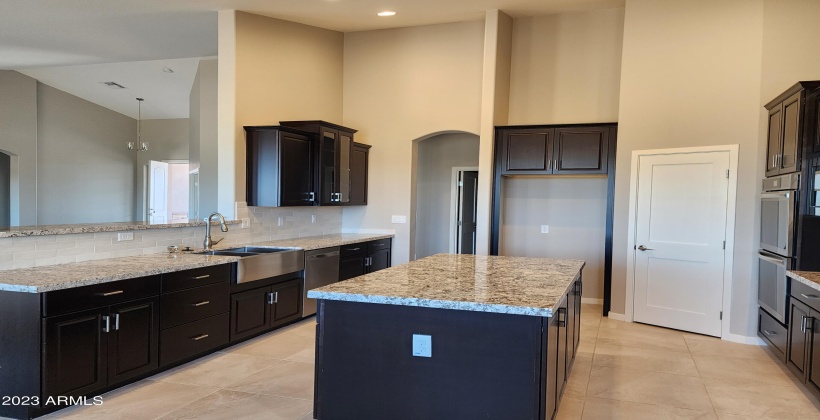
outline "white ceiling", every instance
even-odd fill
[[[154,72],[162,60],[217,56],[217,10],[239,10],[345,32],[423,25],[482,19],[486,10],[499,9],[515,17],[533,16],[620,7],[626,0],[126,0],[0,0],[0,70],[19,70],[55,87],[130,116],[135,116],[129,109],[141,94],[146,100],[144,104],[150,118],[173,118],[188,113],[188,91],[184,93],[185,107],[179,109],[179,98],[171,99],[169,95],[191,87],[192,76],[182,84],[171,87],[165,83],[169,78]],[[101,81],[115,81],[129,88],[114,93],[98,91]],[[191,61],[174,61],[181,71],[174,77],[190,76]],[[385,18],[377,17],[376,12],[393,9],[398,15]],[[91,66],[105,63],[121,63],[107,66]]]

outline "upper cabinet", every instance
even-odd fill
[[[247,166],[247,202],[249,206],[346,206],[367,204],[368,163],[370,146],[352,142],[356,130],[321,121],[288,121],[279,126],[246,126]]]
[[[607,174],[611,139],[616,126],[612,123],[604,125],[565,126],[525,127],[507,127],[499,128],[500,153],[497,158],[500,162],[501,175],[600,174]]]
[[[318,139],[318,195],[319,205],[351,205],[351,158],[353,151],[353,137],[356,130],[323,121],[283,121],[279,123],[284,126],[297,128],[315,134]]]
[[[245,127],[247,154],[247,202],[249,206],[314,206],[316,201],[315,163],[316,161],[315,142],[311,134],[276,126],[266,126],[262,127]]]
[[[767,104],[768,116],[766,177],[800,171],[804,145],[817,148],[817,141],[814,128],[816,121],[815,90],[820,86],[820,82],[799,82]],[[807,102],[808,97],[814,98],[811,102]]]

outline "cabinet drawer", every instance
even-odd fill
[[[42,293],[43,316],[47,317],[134,300],[146,297],[159,295],[160,289],[160,276],[156,275],[74,288]]]
[[[209,350],[228,343],[229,314],[225,313],[208,318],[160,331],[160,365],[164,366],[182,359],[209,351]]]
[[[816,311],[820,312],[820,291],[817,290],[805,285],[797,280],[791,279],[791,296],[800,301],[806,304]]]
[[[384,249],[390,248],[391,244],[391,239],[386,238],[384,239],[376,240],[368,242],[368,252],[371,252]]]
[[[340,256],[343,257],[352,255],[363,254],[367,252],[367,243],[356,243],[340,246]]]
[[[788,336],[787,329],[767,313],[761,309],[758,309],[758,335],[764,339],[782,354],[785,354],[787,347]]]
[[[164,329],[209,317],[229,311],[230,285],[226,282],[215,284],[161,295],[161,328]]]
[[[232,263],[212,266],[180,271],[171,273],[166,273],[162,275],[162,292],[169,292],[192,288],[222,282],[229,282],[232,275]]]

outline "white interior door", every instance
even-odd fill
[[[730,153],[726,151],[696,153],[681,153],[640,156],[638,164],[635,242],[634,281],[634,321],[715,336],[721,336],[721,315],[724,284],[725,249],[729,180]]]
[[[168,175],[169,167],[168,163],[151,160],[149,163],[149,180],[148,184],[149,188],[148,195],[149,200],[147,212],[148,219],[150,223],[166,223],[168,211]]]

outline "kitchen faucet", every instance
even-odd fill
[[[222,233],[223,232],[228,232],[228,228],[225,222],[224,216],[217,212],[213,212],[206,220],[206,234],[205,239],[203,244],[205,250],[211,250],[212,246],[217,244],[225,238],[214,241],[212,241],[210,232],[211,226],[211,220],[216,216],[219,220]]]

